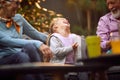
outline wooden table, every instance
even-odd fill
[[[110,55],[108,56],[103,56],[94,58],[86,59],[81,59],[77,61],[80,62],[84,62],[84,64],[80,64],[78,63],[73,65],[65,64],[49,63],[41,62],[31,63],[27,63],[15,65],[1,65],[0,68],[0,77],[1,75],[2,74],[21,74],[36,73],[50,73],[54,75],[54,80],[65,80],[64,78],[64,74],[68,72],[89,72],[87,71],[94,72],[103,72],[107,70],[108,69],[113,66],[120,65],[120,55]]]
[[[36,62],[34,63],[27,63],[15,65],[6,65],[0,66],[0,76],[4,74],[6,75],[13,74],[24,74],[33,73],[31,74],[38,73],[50,73],[54,76],[53,79],[54,80],[64,80],[64,74],[67,72],[71,71],[71,70],[74,66],[75,65],[63,64],[55,63],[41,62]]]
[[[83,59],[79,59],[78,62],[84,62],[84,66],[85,66],[91,65],[92,66],[90,70],[93,74],[98,73],[100,76],[99,80],[108,80],[106,71],[110,68],[114,66],[118,66],[119,68],[120,64],[120,54],[106,54],[102,55],[98,57]],[[92,76],[95,77],[95,75]],[[91,79],[94,80],[96,79]],[[79,67],[79,64],[78,65]]]

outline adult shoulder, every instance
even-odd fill
[[[106,14],[100,18],[101,21],[101,19],[105,21],[109,21],[111,17],[111,13],[108,13]]]
[[[13,17],[14,21],[18,21],[23,19],[23,16],[21,14],[17,14]]]

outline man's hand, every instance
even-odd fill
[[[111,46],[111,41],[107,41],[106,44],[106,48],[110,48]]]
[[[50,50],[49,46],[48,46],[44,44],[42,44],[39,49],[42,53],[44,58],[50,58],[54,55],[52,55],[52,51]]]

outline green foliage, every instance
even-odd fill
[[[78,25],[75,25],[71,27],[71,32],[73,33],[77,33],[75,34],[87,36],[90,34],[88,34],[88,30],[87,27],[82,28],[82,27]],[[91,35],[95,35],[96,33],[96,28],[93,28],[91,32],[90,33]]]
[[[105,0],[99,0],[96,2],[97,8],[96,6],[96,10],[101,11],[106,11],[107,8],[106,7]]]
[[[96,34],[96,29],[99,18],[106,12],[107,12],[106,3],[105,5],[105,0],[67,0],[67,1],[69,8],[76,7],[77,9],[76,8],[76,13],[80,12],[79,13],[79,16],[76,17],[79,17],[80,24],[77,26],[82,26],[80,27],[75,27],[74,26],[73,31],[79,33],[77,34],[81,33],[85,35],[89,35]]]
[[[79,34],[77,35],[82,35],[87,36],[88,29],[87,31],[86,27],[84,30],[81,26],[75,25],[71,27],[71,32],[74,33]]]
[[[105,10],[106,9],[105,4],[105,0],[67,0],[67,3],[70,4],[68,5],[72,7],[73,6],[77,5],[80,9],[84,10],[88,9],[93,10]]]

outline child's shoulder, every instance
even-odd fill
[[[71,33],[70,36],[75,37],[81,37],[81,36],[74,33]]]

